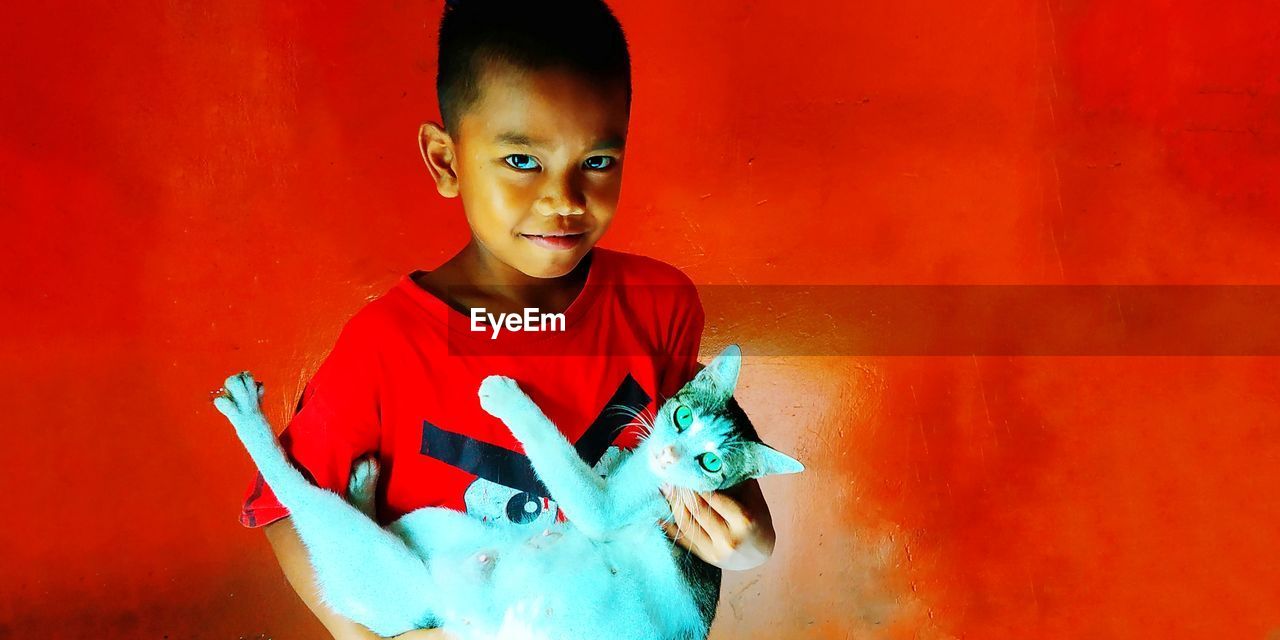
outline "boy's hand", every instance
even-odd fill
[[[768,509],[756,480],[750,479],[724,492],[698,493],[682,491],[665,494],[673,512],[673,521],[663,521],[663,527],[671,538],[708,563],[729,570],[744,570],[754,568],[764,563],[771,556],[775,542],[775,534]]]
[[[440,629],[417,629],[394,637],[394,640],[451,640],[456,637]]]

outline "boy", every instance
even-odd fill
[[[383,525],[423,505],[455,508],[483,518],[533,526],[559,516],[550,497],[541,494],[506,427],[480,410],[475,392],[485,375],[513,376],[591,463],[600,462],[609,446],[633,447],[637,436],[621,406],[652,411],[694,375],[704,316],[694,286],[679,270],[651,259],[593,248],[609,226],[618,201],[631,95],[629,55],[620,25],[600,0],[549,2],[464,0],[447,5],[441,25],[437,89],[444,126],[426,123],[419,132],[422,155],[442,197],[460,197],[472,235],[467,245],[435,271],[413,271],[351,318],[307,388],[281,441],[294,459],[322,487],[345,493],[354,462],[372,454],[380,464],[375,516]],[[724,569],[747,569],[762,563],[771,553],[775,535],[758,485],[751,480],[729,495],[711,494],[688,503],[672,497],[674,520],[667,533],[701,559]],[[291,584],[335,638],[374,638],[370,631],[335,614],[318,602],[308,558],[282,508],[259,478],[250,488],[240,520],[248,527],[263,527]],[[475,332],[475,309],[483,320],[528,310],[562,315],[562,330],[533,332],[492,320]],[[401,638],[446,638],[441,630],[420,630]]]

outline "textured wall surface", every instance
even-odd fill
[[[410,269],[433,267],[466,239],[459,204],[437,197],[415,147],[417,123],[434,118],[434,35],[440,1],[348,4],[210,2],[39,2],[7,6],[0,24],[0,200],[7,241],[0,260],[4,494],[12,516],[0,531],[0,638],[318,638],[322,632],[283,581],[264,538],[235,522],[250,463],[207,395],[230,372],[251,368],[268,384],[267,411],[277,422],[348,316]],[[701,284],[1280,284],[1280,12],[1262,2],[1049,2],[618,0],[615,6],[632,42],[636,87],[620,216],[603,244],[676,263]],[[808,473],[765,481],[781,541],[766,567],[727,577],[715,638],[1280,638],[1280,502],[1280,360],[1264,357],[787,356],[805,337],[775,329],[782,310],[741,305],[711,314],[708,351],[736,325],[755,328],[744,369],[740,397],[767,439],[807,461]]]

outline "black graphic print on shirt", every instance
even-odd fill
[[[551,521],[561,517],[545,486],[538,479],[527,457],[522,454],[448,430],[424,420],[420,453],[477,476],[464,495],[467,514],[488,521],[507,521],[520,524],[534,525]],[[624,427],[632,421],[631,415],[647,405],[651,398],[629,373],[611,397],[600,410],[590,426],[575,443],[575,448],[582,459],[602,475],[614,464],[621,451],[610,445]]]

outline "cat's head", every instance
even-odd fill
[[[744,480],[772,474],[797,473],[804,469],[802,463],[762,443],[745,413],[732,397],[740,369],[741,355],[737,345],[730,345],[676,394],[661,405],[653,421],[653,428],[644,446],[650,467],[664,484],[699,491],[716,491],[735,485]]]

